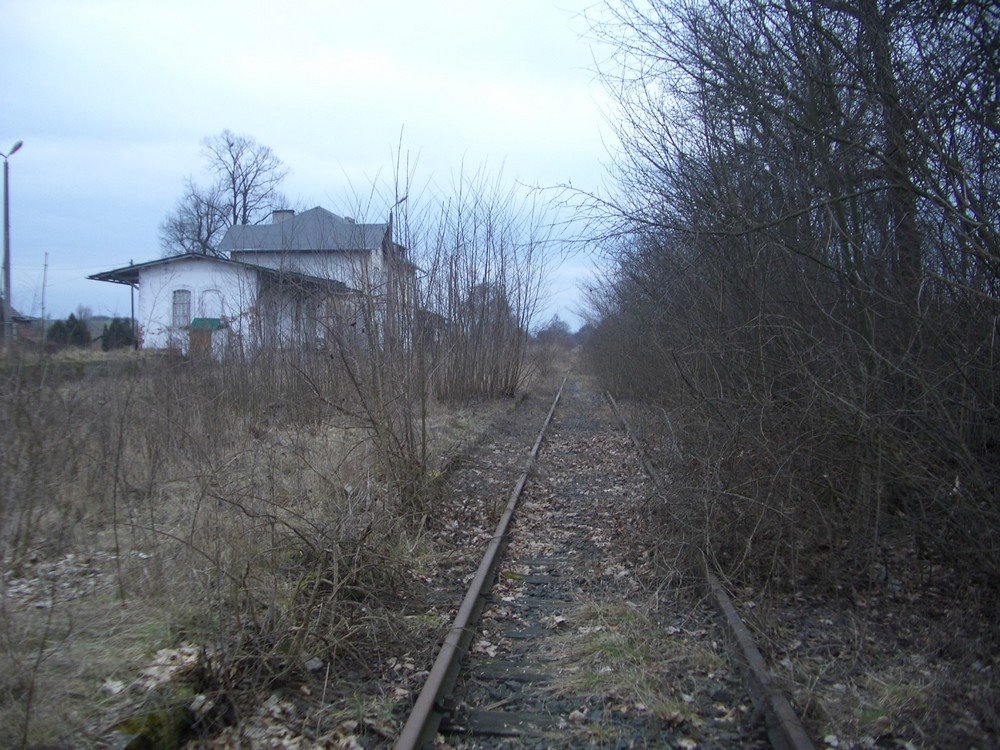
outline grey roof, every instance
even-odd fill
[[[179,255],[166,257],[130,265],[104,272],[89,275],[87,279],[133,285],[138,283],[139,273],[142,269],[171,264],[181,260],[193,260],[210,264],[219,262],[230,263],[227,259],[196,253],[187,253]]]
[[[240,251],[277,252],[302,251],[375,251],[381,249],[389,224],[358,224],[318,206],[274,224],[250,225],[235,225],[228,230],[218,247],[222,252]]]
[[[157,266],[170,264],[183,260],[247,269],[267,278],[279,281],[290,281],[324,286],[336,292],[346,292],[351,289],[342,282],[284,270],[277,270],[250,263],[196,253],[188,253],[149,261],[91,275],[87,279],[132,285],[138,284],[140,270]]]

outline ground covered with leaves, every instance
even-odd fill
[[[89,552],[33,553],[3,571],[4,671],[0,689],[52,725],[49,741],[39,741],[12,724],[3,736],[12,747],[119,747],[140,733],[169,747],[381,748],[393,744],[480,561],[558,385],[553,376],[516,399],[454,411],[441,445],[434,502],[418,526],[382,526],[377,539],[360,527],[363,543],[340,551],[351,567],[298,577],[302,590],[292,594],[322,615],[322,598],[336,572],[339,620],[336,629],[309,632],[309,647],[286,653],[297,637],[267,607],[247,609],[263,619],[239,622],[240,643],[204,637],[213,624],[195,602],[167,600],[162,582],[189,560],[169,558],[134,533],[117,541],[109,532]],[[633,404],[628,413],[653,453],[667,491],[658,490],[643,473],[635,449],[590,379],[573,374],[517,511],[507,554],[442,725],[441,747],[766,747],[766,736],[727,650],[727,638],[681,551],[689,537],[670,525],[663,504],[686,497],[683,484],[691,468],[673,458],[677,447],[653,411]],[[820,747],[990,747],[999,733],[995,601],[948,568],[923,559],[913,544],[900,539],[866,579],[823,586],[728,577],[728,587],[776,676]],[[333,435],[317,427],[290,435],[270,430],[237,457],[271,480],[289,483],[288,493],[320,492],[301,483],[295,466],[323,464]],[[338,502],[356,504],[357,488],[343,487]],[[139,515],[123,519],[121,528],[141,528],[146,521]],[[339,640],[323,649],[323,633],[336,633]],[[170,512],[163,492],[156,513]],[[174,528],[156,516],[161,534]],[[287,558],[290,569],[311,561]],[[237,459],[223,456],[227,472]]]
[[[598,392],[585,380],[574,375],[570,380],[515,519],[512,541],[442,727],[441,747],[766,747],[766,738],[726,651],[723,634],[712,612],[700,602],[661,587],[663,575],[650,545],[638,535],[651,490],[632,449]],[[554,394],[554,383],[531,392],[494,415],[487,430],[454,461],[435,512],[426,519],[425,532],[412,539],[409,580],[398,601],[381,603],[387,624],[384,639],[339,665],[317,661],[281,688],[269,691],[232,726],[189,747],[381,748],[391,745],[405,721],[489,541]]]
[[[886,520],[880,554],[862,575],[842,572],[860,567],[836,558],[846,551],[831,547],[795,550],[804,562],[799,577],[771,573],[773,560],[761,560],[752,543],[753,530],[745,529],[745,555],[721,570],[739,612],[750,627],[772,673],[819,747],[839,748],[996,747],[1000,731],[1000,644],[996,595],[944,561],[934,560],[913,536],[894,530],[892,516]],[[705,503],[708,468],[679,442],[666,410],[634,401],[623,406],[665,485],[665,494],[650,501],[651,531],[659,538],[657,556],[669,560],[683,555],[682,544],[712,549],[712,526],[676,534],[676,517],[698,518],[699,510],[686,511],[676,505]]]
[[[650,490],[631,445],[598,392],[584,379],[572,375],[516,515],[511,543],[442,728],[442,747],[765,747],[767,742],[724,646],[724,638],[711,612],[701,605],[680,602],[672,593],[657,590],[651,556],[634,533]],[[507,467],[491,466],[488,473],[502,476]],[[509,472],[505,481],[512,485],[515,473]]]

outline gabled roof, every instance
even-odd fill
[[[376,251],[382,248],[389,225],[384,223],[370,224],[359,224],[349,219],[337,215],[321,207],[316,207],[276,223],[257,225],[237,225],[229,228],[218,247],[220,252],[243,251],[259,252],[320,251]]]
[[[17,309],[11,308],[11,321],[14,323],[30,323],[39,319],[37,318],[20,313]],[[4,311],[3,306],[0,304],[0,321],[3,321]]]
[[[284,270],[273,269],[250,263],[197,253],[188,253],[182,255],[172,256],[142,263],[134,264],[113,270],[90,275],[87,279],[132,285],[138,284],[140,272],[145,269],[172,264],[182,261],[191,261],[231,268],[239,268],[246,269],[273,280],[322,285],[337,292],[347,292],[351,289],[342,282]]]

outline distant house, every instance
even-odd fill
[[[135,315],[142,347],[190,352],[209,351],[216,356],[228,351],[250,352],[261,347],[317,347],[325,343],[333,325],[342,325],[363,295],[367,300],[377,300],[380,307],[404,297],[413,283],[414,267],[407,261],[405,248],[393,242],[391,217],[385,224],[360,224],[317,207],[297,215],[291,210],[273,211],[271,224],[232,226],[218,248],[229,257],[189,254],[169,257],[94,274],[90,279],[131,285],[138,293]]]
[[[37,342],[44,338],[44,329],[40,337],[38,331],[43,328],[39,319],[25,315],[12,308],[11,315],[12,340],[19,341]],[[0,340],[5,334],[4,318],[6,306],[2,304],[2,295],[0,295]]]

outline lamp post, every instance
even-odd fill
[[[22,147],[24,141],[17,141],[7,154],[0,153],[4,161],[3,172],[3,189],[4,193],[3,214],[3,277],[4,299],[3,307],[4,329],[4,339],[3,346],[5,352],[9,351],[13,334],[13,310],[11,296],[10,232],[9,215],[9,176],[8,159]]]

